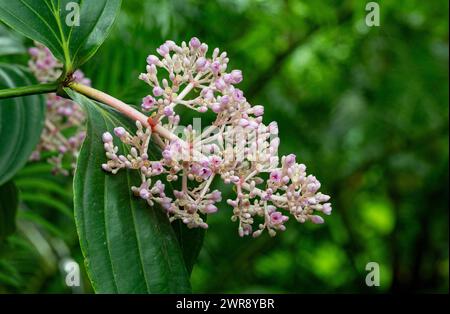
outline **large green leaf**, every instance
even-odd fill
[[[23,44],[21,38],[15,34],[6,27],[4,25],[0,24],[0,56],[16,54],[21,54],[26,52],[25,46]]]
[[[34,95],[30,96],[7,99],[0,99],[0,185],[8,180],[21,168],[25,165],[32,151],[39,141],[41,132],[44,125],[45,113],[45,103],[42,96]],[[29,75],[23,70],[17,66],[0,64],[0,89],[27,85],[31,85],[32,81]]]
[[[0,245],[4,239],[15,231],[16,227],[16,223],[15,222],[18,205],[18,192],[13,182],[10,181],[0,186]]]
[[[199,254],[203,245],[203,242],[206,230],[202,228],[189,229],[186,225],[179,220],[177,220],[171,223],[174,230],[182,251],[185,264],[189,274],[191,273],[196,262]]]
[[[106,38],[120,8],[121,0],[97,0],[93,1],[73,0],[0,0],[0,19],[14,29],[33,39],[46,45],[59,60],[63,61],[68,72],[74,70],[91,57]],[[75,18],[78,10],[80,19]]]
[[[146,203],[133,195],[129,186],[139,184],[138,173],[123,170],[114,176],[101,170],[101,165],[106,159],[101,138],[104,131],[112,131],[113,127],[120,125],[133,130],[133,123],[111,109],[70,90],[66,89],[71,98],[85,108],[88,117],[87,136],[79,155],[74,181],[74,201],[76,222],[82,249],[86,262],[87,270],[95,290],[101,293],[181,293],[190,291],[189,278],[178,242],[167,217],[160,208],[149,208]],[[120,149],[126,149],[120,145]]]

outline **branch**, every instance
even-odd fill
[[[58,88],[59,83],[57,82],[51,82],[53,83],[40,84],[14,88],[4,89],[0,90],[0,99],[10,98],[31,95],[49,93],[56,92]]]

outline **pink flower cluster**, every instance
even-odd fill
[[[42,133],[40,142],[32,154],[31,159],[36,160],[41,159],[41,154],[49,155],[48,162],[52,164],[54,173],[61,173],[66,175],[70,172],[63,165],[63,161],[66,160],[71,163],[71,168],[74,169],[79,150],[85,136],[83,124],[85,118],[84,113],[81,108],[77,104],[70,100],[59,96],[54,93],[50,93],[45,96],[47,105],[45,125]],[[35,43],[36,46],[29,49],[29,54],[31,58],[28,63],[30,69],[38,81],[42,83],[51,82],[57,80],[62,73],[63,65],[53,55],[48,48],[39,43]],[[72,78],[76,81],[85,84],[90,85],[90,80],[84,77],[83,71],[77,70],[72,74]]]
[[[226,53],[214,48],[211,58],[207,56],[208,46],[194,37],[188,43],[182,42],[180,46],[168,40],[156,50],[160,56],[148,55],[146,71],[138,77],[151,87],[152,93],[143,99],[141,107],[143,112],[148,112],[152,123],[147,128],[137,121],[137,133],[133,135],[122,127],[114,128],[114,134],[131,149],[128,154],[118,154],[118,147],[114,145],[112,133],[107,132],[102,136],[108,160],[103,166],[104,171],[115,173],[121,169],[136,169],[141,175],[141,186],[131,188],[136,196],[143,198],[151,205],[158,202],[166,211],[171,220],[180,219],[189,227],[208,228],[203,216],[217,212],[217,204],[222,198],[220,191],[211,189],[214,178],[219,178],[226,184],[233,184],[236,196],[226,201],[233,209],[232,221],[239,221],[238,231],[240,236],[248,235],[259,236],[265,229],[273,237],[277,231],[284,231],[288,213],[301,223],[308,221],[318,224],[325,222],[318,213],[329,215],[331,211],[330,197],[319,192],[320,183],[313,175],[307,175],[305,165],[297,163],[295,154],[278,158],[279,140],[277,122],[263,123],[264,107],[251,105],[236,86],[244,79],[240,70],[228,70],[228,58]],[[175,110],[178,106],[183,106],[201,113],[212,112],[215,117],[214,122],[202,131],[192,125],[180,127],[180,117]],[[162,151],[162,157],[153,161],[149,157],[149,146],[150,140],[160,146]],[[162,178],[172,186],[177,186],[170,194]],[[166,78],[159,79],[158,74],[162,71],[167,72]]]

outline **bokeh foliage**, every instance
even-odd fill
[[[130,103],[137,104],[150,91],[136,76],[145,69],[145,59],[166,39],[181,41],[196,36],[213,47],[218,47],[228,52],[231,66],[243,70],[244,82],[240,85],[251,103],[265,105],[265,122],[276,120],[280,126],[281,154],[294,153],[322,183],[323,192],[332,195],[333,213],[322,226],[302,225],[290,220],[286,232],[272,239],[266,235],[256,239],[237,237],[237,226],[230,221],[231,210],[226,204],[208,220],[209,228],[199,260],[192,273],[192,285],[195,292],[398,292],[403,291],[448,292],[449,245],[448,204],[448,114],[448,1],[380,1],[381,23],[380,27],[367,27],[365,23],[365,1],[235,0],[204,1],[200,0],[127,0],[109,37],[96,56],[83,67],[94,86]],[[79,252],[71,225],[64,214],[49,215],[46,201],[41,205],[28,193],[32,210],[20,211],[19,220],[42,214],[53,224],[43,230],[58,239],[57,230],[64,230],[68,249],[78,261]],[[48,276],[40,276],[41,282],[24,290],[19,285],[14,291],[71,291],[63,285],[60,272],[48,268]],[[367,262],[378,262],[381,267],[381,286],[369,288],[365,284]],[[17,185],[23,195],[27,196],[30,186],[23,174]],[[12,245],[23,249],[22,233],[14,236]],[[226,186],[218,186],[225,196],[232,191]],[[36,182],[47,179],[36,173]],[[70,201],[60,200],[64,206],[72,206]]]

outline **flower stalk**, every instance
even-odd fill
[[[166,129],[162,126],[158,124],[152,125],[149,124],[149,121],[153,121],[149,117],[120,100],[108,94],[94,88],[85,85],[80,83],[72,82],[68,84],[68,87],[79,93],[84,95],[94,100],[98,101],[107,105],[117,110],[126,116],[135,121],[139,121],[143,126],[148,127],[152,127],[153,131],[165,138],[169,140],[174,140],[179,138],[172,133]]]

